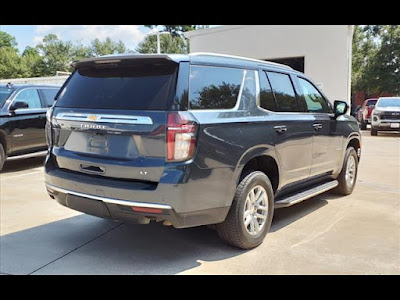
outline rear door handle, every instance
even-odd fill
[[[283,133],[287,131],[287,127],[285,125],[282,125],[278,126],[274,126],[275,131],[279,133]]]
[[[322,127],[322,124],[318,123],[314,123],[316,124],[313,124],[313,128],[316,130],[322,129],[323,125]]]

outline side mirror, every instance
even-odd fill
[[[346,113],[348,109],[348,105],[347,103],[343,101],[335,100],[334,103],[334,114],[336,118],[341,115],[347,114]]]
[[[11,105],[10,110],[10,111],[14,111],[18,109],[30,108],[29,107],[29,106],[27,102],[25,101],[16,101]]]

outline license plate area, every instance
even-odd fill
[[[400,128],[400,123],[391,123],[390,126],[392,128]]]
[[[108,136],[107,136],[103,134],[96,133],[94,134],[90,134],[88,141],[88,148],[89,152],[99,154],[107,154],[109,153],[108,140]]]

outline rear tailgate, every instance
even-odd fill
[[[97,64],[86,65],[77,69],[67,82],[60,94],[55,105],[52,121],[53,133],[53,152],[59,167],[66,170],[112,178],[158,182],[163,174],[166,156],[166,130],[167,116],[175,91],[178,64],[168,61],[154,63],[148,59],[146,63],[136,64]]]

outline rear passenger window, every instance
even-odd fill
[[[277,106],[277,111],[282,112],[299,112],[299,107],[298,103],[292,83],[289,75],[280,73],[271,72],[267,72],[268,77],[270,81],[275,97]]]
[[[271,111],[276,111],[276,105],[272,90],[268,79],[265,73],[266,72],[260,72],[260,107]]]
[[[190,74],[189,95],[189,105],[190,109],[231,109],[235,107],[238,97],[243,76],[244,70],[240,69],[220,67],[198,66],[192,66]]]

